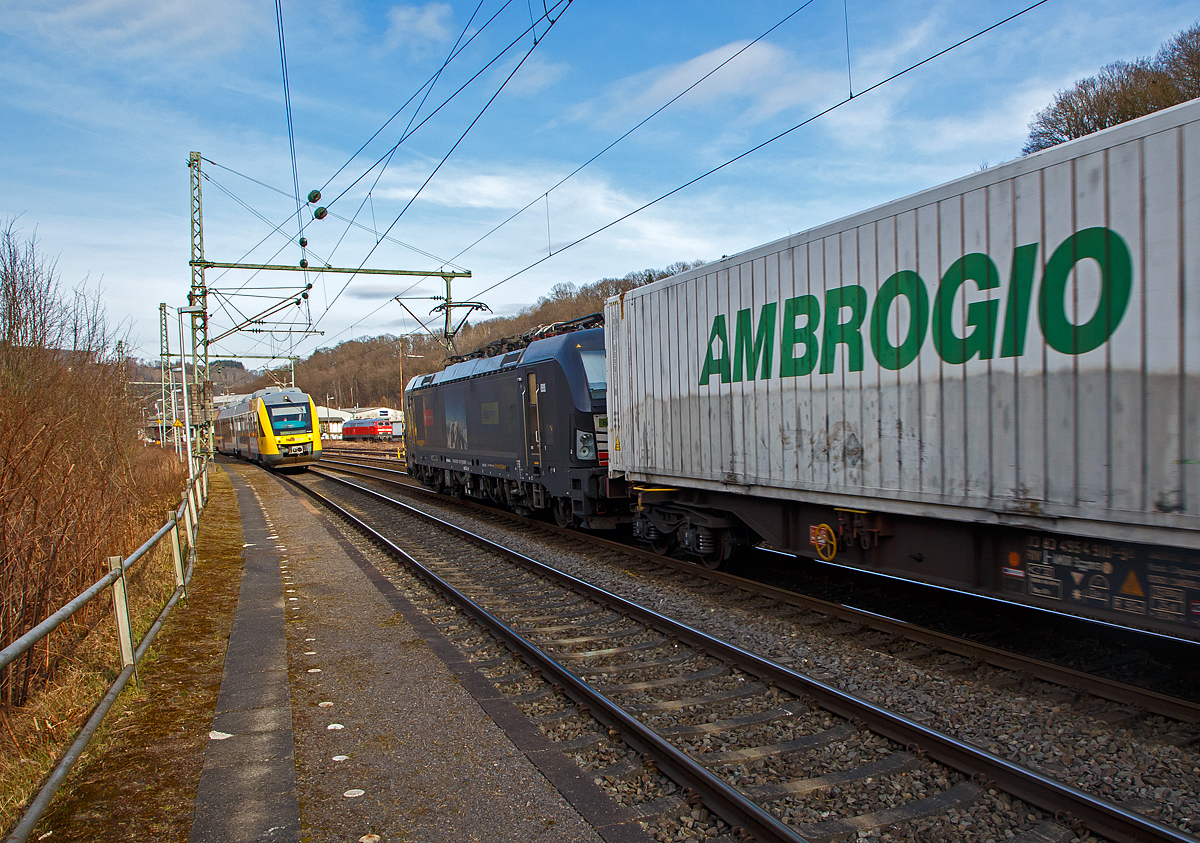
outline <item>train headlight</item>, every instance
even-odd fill
[[[583,460],[590,460],[595,459],[597,454],[596,447],[595,436],[592,432],[584,431],[576,431],[576,457]]]

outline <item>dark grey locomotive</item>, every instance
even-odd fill
[[[610,488],[607,476],[608,451],[604,330],[600,327],[559,334],[494,356],[463,360],[440,372],[411,379],[404,394],[406,459],[409,473],[436,491],[499,502],[522,514],[551,509],[558,524],[603,530],[628,519],[628,502],[623,489]]]

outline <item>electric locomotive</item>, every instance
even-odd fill
[[[628,519],[628,497],[622,481],[609,481],[604,334],[598,314],[526,335],[527,345],[516,339],[480,351],[478,357],[453,364],[441,372],[412,378],[404,394],[406,463],[410,474],[435,491],[493,501],[522,514],[551,510],[558,525],[607,530]]]
[[[299,389],[271,387],[258,391],[221,410],[217,417],[215,426],[216,448],[221,453],[244,458],[274,468],[304,468],[320,459],[322,447],[315,406],[310,397]]]

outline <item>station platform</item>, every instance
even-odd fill
[[[196,801],[191,843],[246,841],[454,841],[649,841],[650,837],[505,699],[303,494],[268,472],[244,463],[218,464],[233,483],[242,520],[244,571]]]

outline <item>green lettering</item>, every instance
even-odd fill
[[[916,272],[904,270],[891,275],[881,287],[872,310],[871,339],[873,354],[881,367],[892,370],[898,370],[907,366],[917,357],[925,337],[929,318],[929,298],[924,282]],[[887,319],[895,299],[900,296],[908,298],[910,314],[907,333],[899,346],[893,346],[888,338]]]
[[[785,300],[781,340],[781,354],[780,377],[806,376],[810,374],[815,367],[818,356],[818,344],[816,333],[820,318],[820,306],[817,297],[810,294]],[[799,359],[794,356],[795,346],[802,343],[805,345],[805,353]],[[798,316],[806,317],[805,325],[799,328],[795,325]]]
[[[1117,233],[1101,226],[1077,231],[1056,249],[1046,266],[1039,298],[1039,319],[1046,342],[1054,349],[1066,354],[1082,354],[1098,347],[1109,339],[1124,315],[1132,290],[1132,264],[1128,247]],[[1066,312],[1065,292],[1070,273],[1078,262],[1085,259],[1097,260],[1101,273],[1101,289],[1096,311],[1086,323],[1079,325],[1072,323]]]
[[[1037,254],[1038,243],[1016,247],[1014,251],[1008,291],[1008,300],[1000,354],[1001,358],[1021,356],[1024,351],[1029,308]]]
[[[866,315],[867,294],[865,289],[857,284],[826,290],[825,303],[825,322],[821,353],[821,374],[828,374],[834,371],[837,344],[847,345],[848,357],[848,370],[853,371],[863,371],[863,345],[860,329]],[[848,321],[840,322],[841,308],[851,308]]]
[[[762,360],[761,379],[771,378],[776,308],[776,303],[767,303],[761,309],[757,333],[752,335],[751,309],[743,309],[738,312],[735,339],[735,348],[733,370],[733,382],[743,381],[743,360],[749,356],[749,364],[746,374],[746,380],[754,380],[760,356]]]
[[[968,279],[974,281],[979,290],[994,289],[1000,285],[998,272],[993,261],[983,253],[970,253],[954,262],[942,278],[932,311],[932,335],[934,346],[944,361],[951,364],[963,364],[977,355],[982,359],[991,359],[998,308],[997,300],[977,301],[968,305],[966,313],[966,327],[973,329],[964,337],[958,337],[953,330],[953,303],[958,291]]]
[[[715,316],[709,338],[707,354],[700,376],[699,385],[706,386],[713,374],[720,374],[722,383],[731,383],[726,320],[724,314]],[[720,339],[721,351],[719,357],[713,358],[713,344],[716,339]]]

